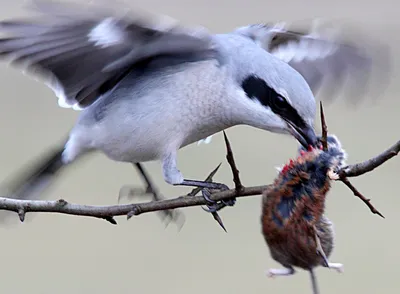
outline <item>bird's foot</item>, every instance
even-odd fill
[[[343,273],[344,271],[343,266],[344,268],[344,265],[340,263],[328,263],[328,266],[324,266],[327,267],[330,269],[334,269],[339,273]]]
[[[190,186],[194,187],[201,188],[202,194],[208,203],[207,205],[207,209],[204,210],[211,213],[217,212],[223,208],[227,206],[234,206],[236,202],[236,198],[225,200],[221,200],[220,202],[210,199],[211,194],[210,190],[223,191],[229,190],[229,187],[224,184],[212,182],[192,180],[184,180],[183,182],[177,185]]]
[[[294,268],[290,267],[286,268],[287,267],[283,268],[277,269],[272,268],[267,271],[267,275],[269,278],[273,278],[277,276],[289,276],[294,274],[295,272]]]
[[[194,196],[201,191],[203,196],[207,203],[207,208],[202,207],[203,210],[212,214],[214,218],[217,222],[223,229],[226,233],[226,229],[218,213],[221,209],[227,206],[234,206],[236,202],[236,198],[226,200],[216,201],[211,199],[211,194],[210,190],[223,191],[229,190],[229,187],[223,184],[208,181],[184,180],[183,182],[177,185],[197,187],[187,195]],[[219,165],[210,175],[207,180],[211,180],[213,174],[215,174],[219,167]]]
[[[118,202],[125,198],[126,199],[130,200],[136,197],[142,197],[147,196],[152,193],[151,192],[149,188],[145,189],[144,189],[140,187],[128,185],[124,185],[119,191]]]

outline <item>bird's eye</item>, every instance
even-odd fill
[[[277,108],[282,109],[286,108],[288,104],[286,100],[283,96],[279,95],[277,95],[274,100],[274,103]]]

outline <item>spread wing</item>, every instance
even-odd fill
[[[357,31],[352,30],[349,26],[342,30],[338,24],[326,23],[315,21],[311,27],[302,29],[293,25],[291,29],[283,23],[277,23],[273,25],[262,25],[258,24],[240,28],[237,30],[250,37],[261,45],[265,50],[286,62],[299,72],[305,78],[314,94],[320,94],[320,90],[324,90],[324,99],[331,99],[340,93],[339,89],[350,90],[348,101],[356,102],[366,96],[368,89],[374,98],[380,95],[387,85],[390,75],[390,56],[388,48],[375,40],[371,40]]]
[[[20,67],[29,74],[41,80],[53,90],[59,99],[59,105],[63,107],[78,109],[84,108],[94,102],[98,97],[114,88],[117,83],[133,69],[157,57],[177,57],[189,55],[195,55],[201,58],[212,58],[213,46],[210,35],[203,29],[191,29],[173,25],[160,27],[160,23],[142,19],[132,15],[118,15],[105,6],[84,5],[56,3],[45,1],[35,1],[35,8],[39,15],[35,20],[13,20],[0,22],[0,33],[5,33],[6,37],[0,38],[0,58],[10,60],[12,65]],[[185,62],[185,58],[175,58],[181,62]]]

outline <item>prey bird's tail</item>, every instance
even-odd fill
[[[64,144],[51,150],[49,150],[44,154],[40,156],[33,162],[24,167],[21,172],[14,177],[7,183],[2,183],[0,186],[0,196],[9,198],[29,200],[37,198],[42,198],[42,194],[46,188],[48,188],[54,180],[59,171],[65,166],[62,160],[62,155],[64,148]]]

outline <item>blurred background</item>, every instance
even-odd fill
[[[0,227],[1,241],[0,293],[99,293],[212,293],[311,293],[309,273],[301,271],[289,278],[268,279],[265,272],[269,267],[281,267],[271,259],[260,229],[260,197],[240,198],[235,207],[223,210],[221,214],[228,231],[228,235],[199,207],[184,209],[185,224],[180,232],[173,223],[166,228],[157,214],[153,213],[133,218],[129,221],[122,217],[117,218],[118,225],[114,226],[102,220],[55,214],[28,214],[23,225],[16,220],[11,226]],[[394,1],[296,0],[265,1],[255,0],[238,1],[186,0],[124,0],[132,6],[177,18],[186,24],[200,24],[215,32],[229,31],[238,26],[259,22],[304,20],[316,17],[341,18],[354,22],[374,36],[389,43],[393,56],[393,74],[390,86],[375,104],[367,101],[356,109],[342,99],[333,105],[325,105],[325,111],[330,132],[338,135],[349,154],[349,163],[361,161],[381,152],[399,139],[397,112],[400,106],[398,75],[400,44],[398,32],[400,21]],[[399,293],[400,254],[396,248],[400,242],[398,208],[400,203],[397,184],[400,158],[395,158],[373,172],[352,180],[358,189],[372,199],[374,205],[385,215],[386,220],[371,214],[368,208],[340,183],[335,183],[327,199],[327,215],[335,224],[337,240],[331,261],[345,264],[343,275],[320,267],[317,271],[321,293]],[[42,84],[1,63],[0,68],[0,136],[1,140],[0,165],[0,180],[7,179],[33,158],[64,138],[77,117],[78,112],[59,108],[53,92]],[[127,184],[142,184],[134,168],[128,164],[112,162],[102,155],[95,154],[70,167],[48,192],[48,199],[62,198],[74,203],[100,205],[116,204],[120,187]],[[237,127],[227,130],[245,186],[269,184],[276,175],[275,166],[280,166],[293,156],[297,147],[296,140],[247,127]],[[184,148],[179,155],[179,167],[188,178],[202,179],[222,160],[223,165],[215,180],[232,185],[229,167],[225,160],[225,150],[222,134],[217,134],[210,145],[194,145]],[[188,189],[172,187],[164,183],[159,162],[145,164],[165,196],[171,198],[187,193]],[[28,2],[20,0],[1,0],[0,19],[26,14],[23,6]]]

